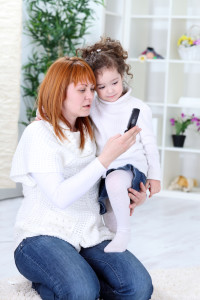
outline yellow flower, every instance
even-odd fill
[[[140,62],[142,62],[146,61],[147,57],[146,59],[146,55],[140,55],[138,58]]]
[[[193,45],[193,41],[191,37],[187,37],[186,35],[182,35],[178,40],[177,45],[180,46],[182,44],[191,46],[189,45]]]

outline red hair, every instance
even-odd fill
[[[59,124],[60,120],[66,124],[71,130],[71,126],[68,120],[63,117],[62,112],[62,106],[63,102],[66,98],[67,89],[70,83],[74,83],[76,85],[81,82],[82,83],[90,83],[96,86],[96,82],[94,74],[92,70],[89,66],[83,59],[76,57],[63,57],[58,59],[50,66],[44,79],[40,86],[39,90],[38,99],[38,106],[39,112],[43,120],[47,121],[53,126],[56,136],[61,140],[66,138],[61,127]],[[80,148],[83,149],[85,142],[85,130],[89,135],[92,140],[93,138],[93,133],[91,125],[88,117],[78,117],[75,125],[80,133],[81,142],[80,143]]]

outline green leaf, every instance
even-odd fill
[[[28,13],[28,19],[24,23],[24,31],[31,39],[31,43],[33,46],[33,52],[29,55],[27,63],[22,67],[23,75],[22,89],[23,91],[23,97],[26,107],[27,118],[29,121],[35,116],[35,101],[37,98],[38,87],[51,64],[59,57],[65,55],[75,55],[76,51],[76,48],[83,44],[87,35],[90,22],[94,18],[95,12],[90,7],[90,1],[92,1],[98,5],[104,5],[104,0],[24,0]],[[21,123],[27,125],[26,121]]]

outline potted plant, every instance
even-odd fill
[[[171,125],[174,126],[175,130],[175,134],[172,135],[173,145],[176,147],[183,147],[184,145],[185,140],[186,136],[184,135],[185,131],[188,127],[189,126],[193,124],[196,124],[197,128],[197,131],[200,131],[200,119],[198,118],[193,114],[190,116],[188,116],[183,113],[181,113],[181,116],[176,118],[171,118],[170,121]]]
[[[28,13],[28,19],[25,25],[25,34],[31,37],[33,46],[32,53],[29,55],[27,64],[23,65],[23,83],[22,87],[23,91],[23,98],[26,106],[27,122],[22,122],[22,124],[27,125],[30,123],[31,119],[35,117],[36,110],[35,103],[37,96],[38,87],[46,72],[50,65],[59,57],[66,55],[75,55],[75,50],[84,43],[84,39],[87,33],[92,20],[95,14],[91,7],[91,2],[102,5],[104,4],[104,0],[25,0]]]

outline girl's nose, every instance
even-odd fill
[[[111,86],[110,85],[107,89],[108,93],[112,93],[113,91],[113,87]]]

